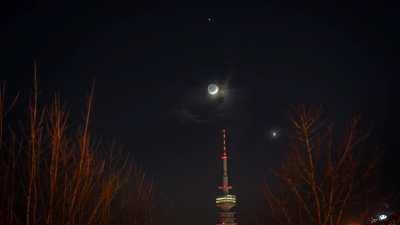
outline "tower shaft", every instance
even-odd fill
[[[216,198],[216,205],[220,210],[217,225],[238,225],[235,221],[235,213],[230,210],[236,205],[236,196],[228,193],[231,188],[233,188],[229,185],[228,172],[228,167],[227,138],[226,129],[222,129],[222,139],[223,147],[221,157],[223,167],[222,182],[222,186],[218,187],[222,190],[222,195]]]
[[[229,189],[231,189],[231,186],[229,186],[228,171],[228,161],[227,163],[228,157],[227,148],[226,133],[226,129],[223,129],[222,131],[223,145],[223,149],[221,157],[222,162],[223,166],[223,171],[222,184],[221,188],[223,192],[223,193],[227,194],[229,193]]]

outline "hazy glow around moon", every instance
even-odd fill
[[[219,87],[215,84],[212,84],[208,85],[208,93],[211,95],[216,95],[219,91]]]

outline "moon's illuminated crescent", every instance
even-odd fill
[[[216,95],[218,93],[219,89],[219,87],[215,84],[211,84],[209,85],[208,86],[208,93],[211,95]]]

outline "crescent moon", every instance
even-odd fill
[[[208,91],[210,95],[214,95],[218,93],[219,89],[219,88],[218,86],[214,84],[210,84],[208,87]]]

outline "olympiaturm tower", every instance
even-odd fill
[[[227,138],[226,129],[222,129],[223,148],[221,158],[223,165],[222,185],[218,188],[222,190],[222,194],[216,198],[216,205],[220,210],[218,218],[217,225],[238,225],[235,221],[235,213],[230,210],[236,205],[236,196],[229,193],[229,190],[233,188],[229,185],[227,159],[228,161],[227,145],[226,140]]]

